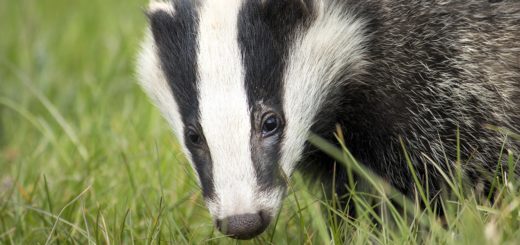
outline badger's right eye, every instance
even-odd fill
[[[277,115],[273,113],[270,113],[265,116],[264,117],[262,124],[262,129],[261,129],[263,137],[267,137],[272,135],[276,133],[280,127],[281,121]]]
[[[193,129],[189,128],[187,132],[187,137],[191,144],[198,146],[202,145],[203,141],[202,137],[198,132]]]

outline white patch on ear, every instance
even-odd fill
[[[285,173],[290,176],[294,170],[296,163],[300,160],[306,140],[315,117],[323,105],[327,95],[338,86],[336,76],[342,72],[348,67],[350,73],[362,72],[363,66],[367,64],[364,58],[364,44],[366,36],[364,32],[364,22],[353,13],[349,13],[344,7],[332,5],[325,6],[323,2],[316,3],[317,17],[308,29],[301,33],[297,33],[289,54],[284,83],[284,111],[287,122],[284,140],[282,147],[282,155],[281,164]]]
[[[173,16],[175,11],[172,1],[164,1],[152,0],[149,4],[147,9],[147,13],[152,14],[158,11],[163,11]]]
[[[191,159],[191,155],[184,144],[184,127],[178,106],[162,69],[158,55],[156,46],[150,29],[147,29],[144,40],[141,44],[141,48],[137,60],[137,74],[140,85],[153,102],[159,109],[164,118],[166,119],[176,136],[188,159]]]

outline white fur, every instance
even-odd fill
[[[316,115],[324,103],[329,93],[337,87],[336,80],[334,76],[347,67],[351,69],[350,74],[355,74],[362,71],[362,67],[365,66],[363,45],[366,36],[363,32],[364,23],[356,17],[340,6],[323,2],[318,2],[317,7],[318,16],[307,31],[298,35],[289,55],[284,84],[284,111],[287,122],[284,141],[282,147],[282,157],[281,161],[284,172],[289,176],[294,170],[295,164],[299,161],[312,124]]]

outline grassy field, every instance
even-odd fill
[[[319,187],[308,189],[298,174],[291,181],[292,187],[277,221],[259,238],[246,242],[240,242],[224,237],[215,231],[203,203],[191,169],[181,153],[166,124],[136,84],[133,68],[135,54],[145,22],[142,10],[146,0],[109,1],[105,0],[0,0],[0,244],[137,244],[160,243],[183,244],[199,243],[308,244],[340,243],[365,244],[520,244],[520,198],[517,181],[500,181],[497,185],[498,200],[493,204],[478,203],[471,193],[455,190],[455,199],[445,202],[448,212],[443,222],[428,209],[421,211],[373,177],[367,178],[376,188],[376,204],[366,200],[364,193],[353,193],[353,199],[360,207],[358,220],[345,219],[342,211],[332,216],[334,203],[321,200]],[[405,206],[405,211],[397,211],[389,197]],[[386,205],[386,212],[376,212],[374,205]],[[515,164],[518,160],[511,155],[509,162]]]

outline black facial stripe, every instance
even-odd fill
[[[283,77],[286,61],[291,40],[298,28],[303,28],[312,17],[310,1],[292,0],[285,1],[275,0],[258,1],[250,0],[244,3],[239,13],[238,22],[238,41],[245,69],[245,86],[249,107],[251,111],[251,148],[252,160],[255,167],[257,181],[261,189],[266,190],[281,184],[279,168],[281,134],[264,140],[258,133],[261,126],[259,122],[264,112],[271,110],[279,114],[284,119],[283,108]]]
[[[197,68],[197,56],[198,14],[196,10],[197,6],[189,0],[177,0],[173,2],[175,10],[173,16],[171,14],[161,10],[149,13],[149,17],[152,33],[157,47],[162,69],[165,74],[174,97],[178,105],[184,126],[186,132],[188,125],[192,124],[196,125],[199,120],[199,106],[197,85],[198,79],[196,70]],[[212,175],[212,163],[209,151],[205,151],[193,146],[185,136],[185,144],[192,154],[192,159],[201,182],[204,197],[209,198],[213,197],[214,193],[214,187]]]

